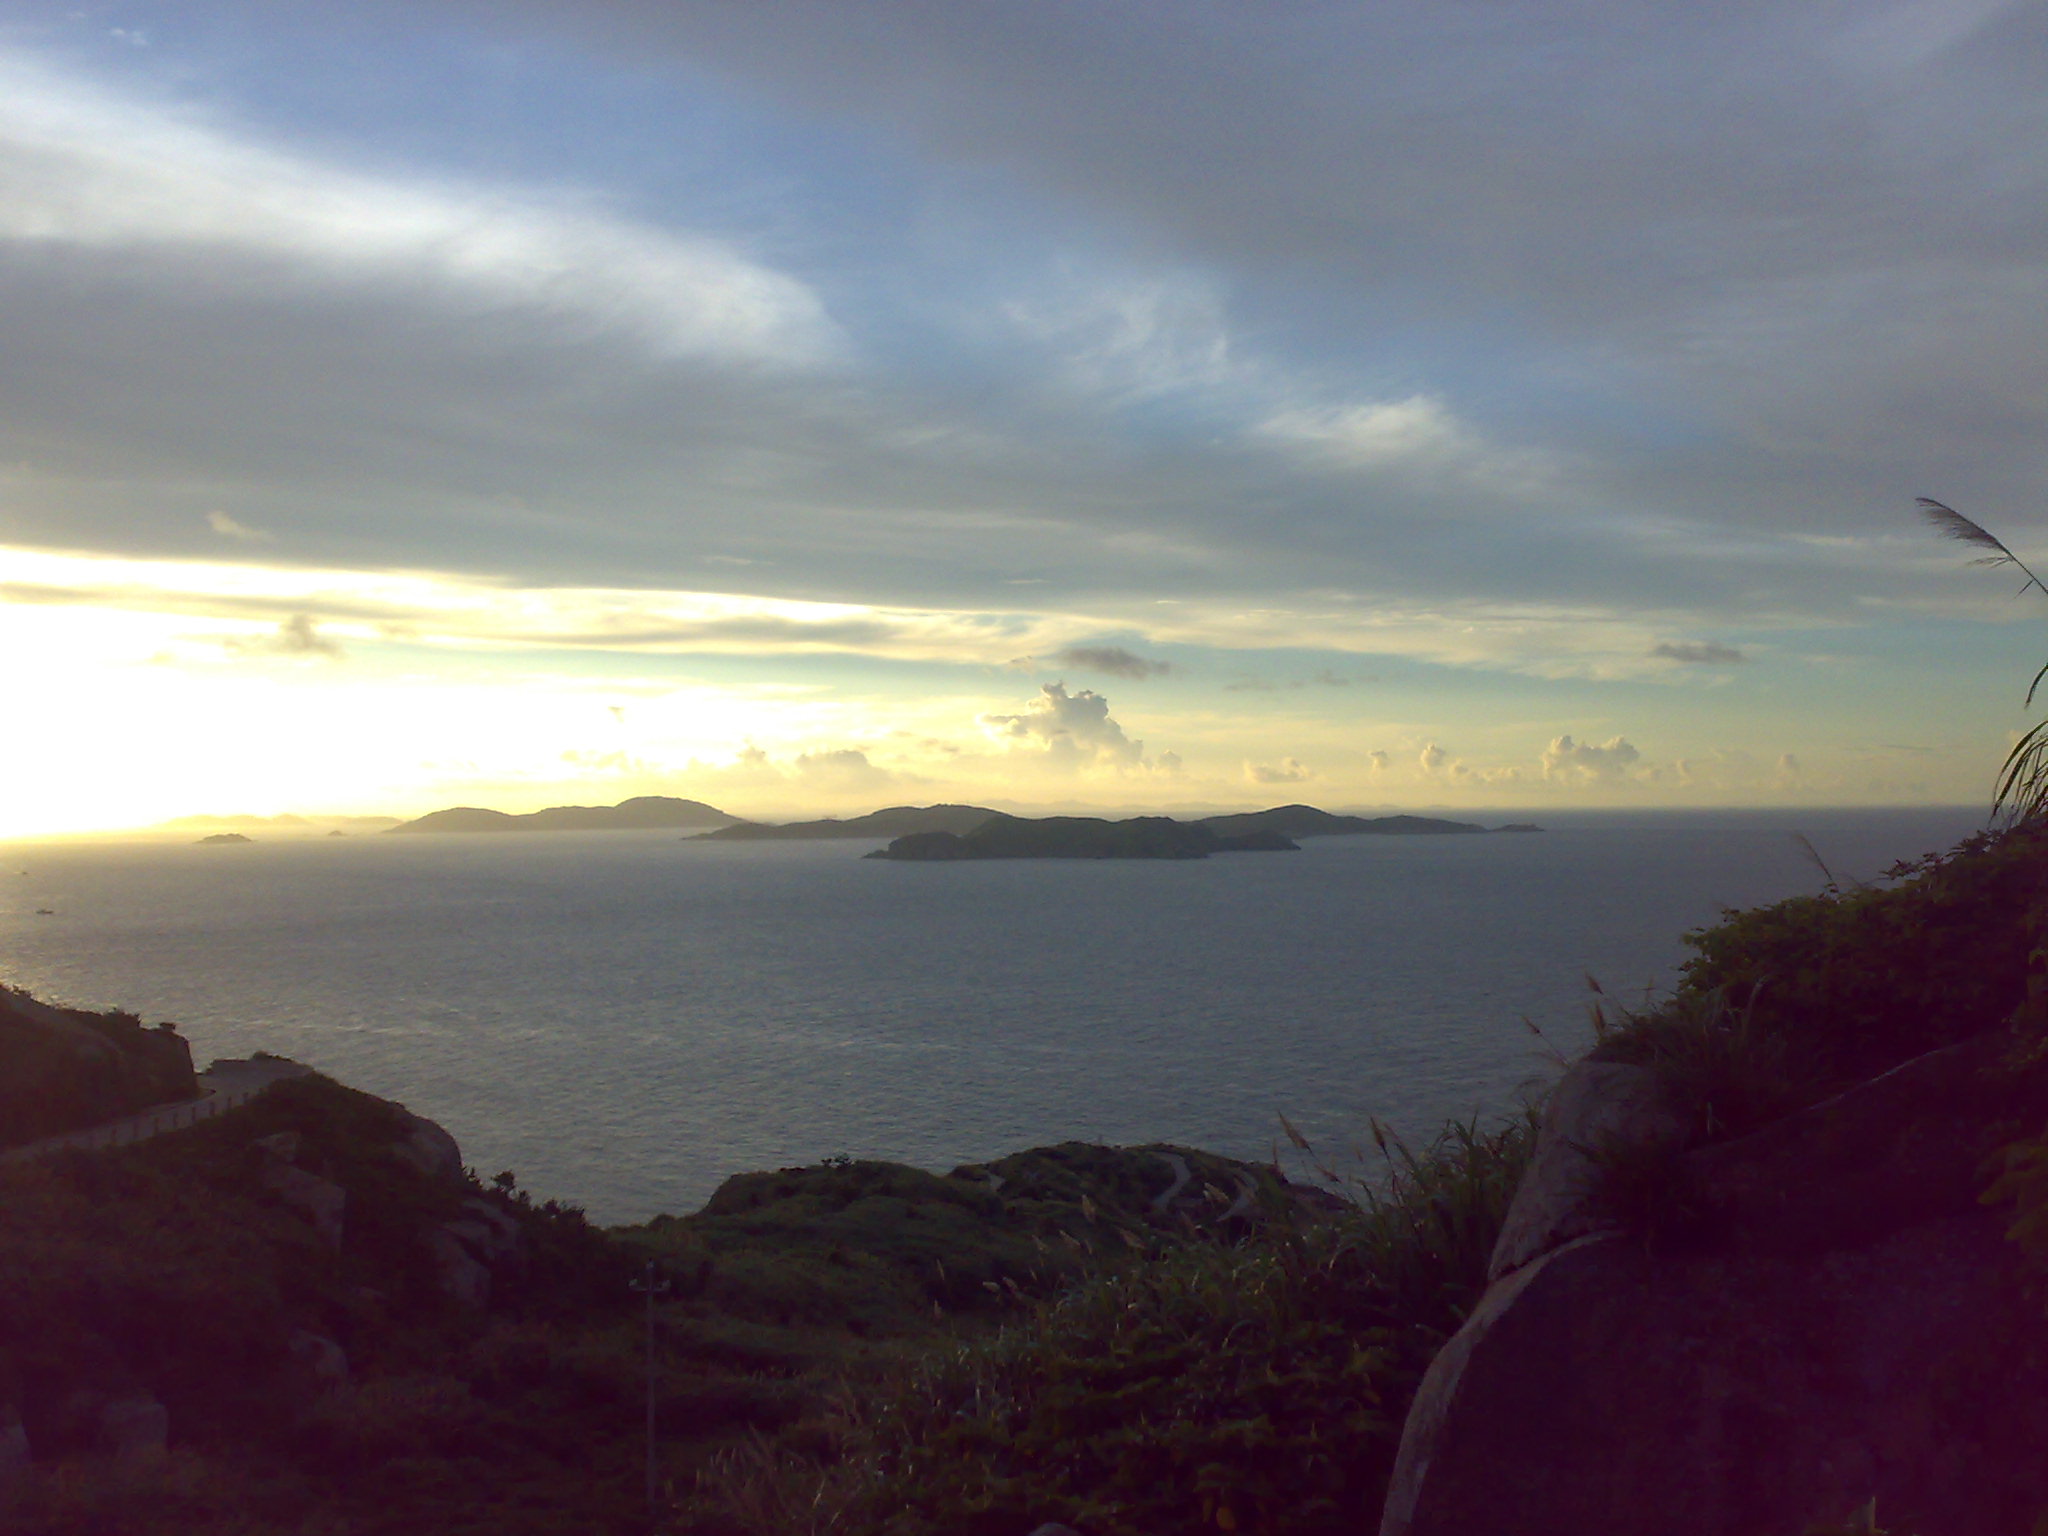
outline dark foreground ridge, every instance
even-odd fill
[[[560,806],[518,815],[483,808],[461,807],[441,810],[389,828],[392,833],[501,833],[566,831],[691,829],[725,825],[738,819],[699,801],[662,796],[645,796],[628,799],[613,806]]]

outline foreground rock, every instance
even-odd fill
[[[1668,1148],[1669,1120],[1629,1074],[1582,1075],[1567,1127],[1554,1117],[1494,1257],[1496,1279],[1472,1317],[1434,1361],[1407,1422],[1381,1536],[1568,1536],[1653,1530],[1673,1536],[1755,1536],[1839,1520],[1875,1496],[1880,1514],[1926,1536],[2024,1531],[2048,1502],[2048,1353],[2038,1347],[2043,1321],[2002,1214],[1979,1205],[1985,1156],[2048,1108],[2048,1069],[2008,1065],[2011,1039],[2001,1032],[1938,1051],[1736,1141],[1677,1155]],[[1605,1203],[1589,1195],[1583,1166],[1560,1144],[1589,1129],[1607,1134],[1600,1158],[1645,1186]]]

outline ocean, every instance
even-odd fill
[[[1502,1114],[1588,1040],[1586,976],[1634,1000],[1674,981],[1685,934],[1733,908],[1819,890],[1825,878],[1792,834],[1803,834],[1842,882],[1952,843],[1981,823],[1981,811],[1928,810],[1542,815],[1542,835],[1313,838],[1299,854],[1229,855],[1198,861],[896,863],[862,859],[871,842],[706,843],[662,833],[368,836],[204,846],[156,841],[28,843],[0,847],[0,979],[57,1002],[176,1021],[201,1062],[265,1050],[302,1061],[446,1124],[480,1174],[515,1169],[524,1188],[577,1203],[606,1224],[694,1210],[728,1174],[844,1156],[895,1159],[937,1170],[1059,1140],[1186,1143],[1245,1158],[1269,1155],[1284,1115],[1328,1153],[1361,1144],[1374,1117],[1415,1138],[1455,1116]]]

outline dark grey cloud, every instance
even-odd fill
[[[1707,665],[1725,665],[1743,663],[1748,659],[1741,649],[1714,642],[1666,642],[1654,646],[1650,653],[1652,657],[1686,664]]]
[[[1285,6],[1085,0],[999,8],[925,0],[798,0],[772,7],[646,0],[528,1],[527,15],[634,51],[706,62],[806,113],[835,113],[936,162],[1005,173],[1104,222],[1145,250],[1229,272],[1245,308],[1318,330],[1332,359],[1373,343],[1397,371],[1416,366],[1403,329],[1420,322],[1445,332],[1424,350],[1436,364],[1475,347],[1493,371],[1540,375],[1549,401],[1501,402],[1503,414],[1617,456],[1655,512],[1753,524],[1865,525],[1921,477],[2019,502],[2048,464],[2034,371],[2048,333],[2041,274],[2048,215],[2048,12],[2014,3],[1816,7],[1789,0],[1645,4]]]
[[[1170,663],[1140,656],[1121,646],[1069,646],[1047,658],[1052,664],[1136,680],[1168,675],[1173,670]]]

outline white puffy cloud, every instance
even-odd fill
[[[1278,763],[1246,763],[1246,776],[1252,782],[1258,784],[1283,784],[1303,782],[1314,776],[1297,758],[1283,757]]]
[[[1431,740],[1422,750],[1418,759],[1421,770],[1426,776],[1435,777],[1444,771],[1450,760],[1448,752],[1437,743]]]
[[[1131,740],[1109,713],[1109,700],[1090,689],[1069,695],[1064,683],[1046,683],[1022,713],[1011,715],[983,715],[979,723],[992,737],[1012,748],[1038,750],[1058,765],[1076,767],[1099,766],[1136,767],[1144,763],[1143,743]]]
[[[863,790],[888,788],[898,782],[897,775],[871,762],[866,752],[855,747],[797,754],[794,760],[795,776],[805,788],[834,793],[848,793]]]
[[[1640,757],[1638,749],[1622,737],[1616,736],[1601,744],[1576,742],[1570,734],[1563,734],[1552,740],[1540,757],[1544,778],[1557,782],[1610,784],[1621,780]]]

